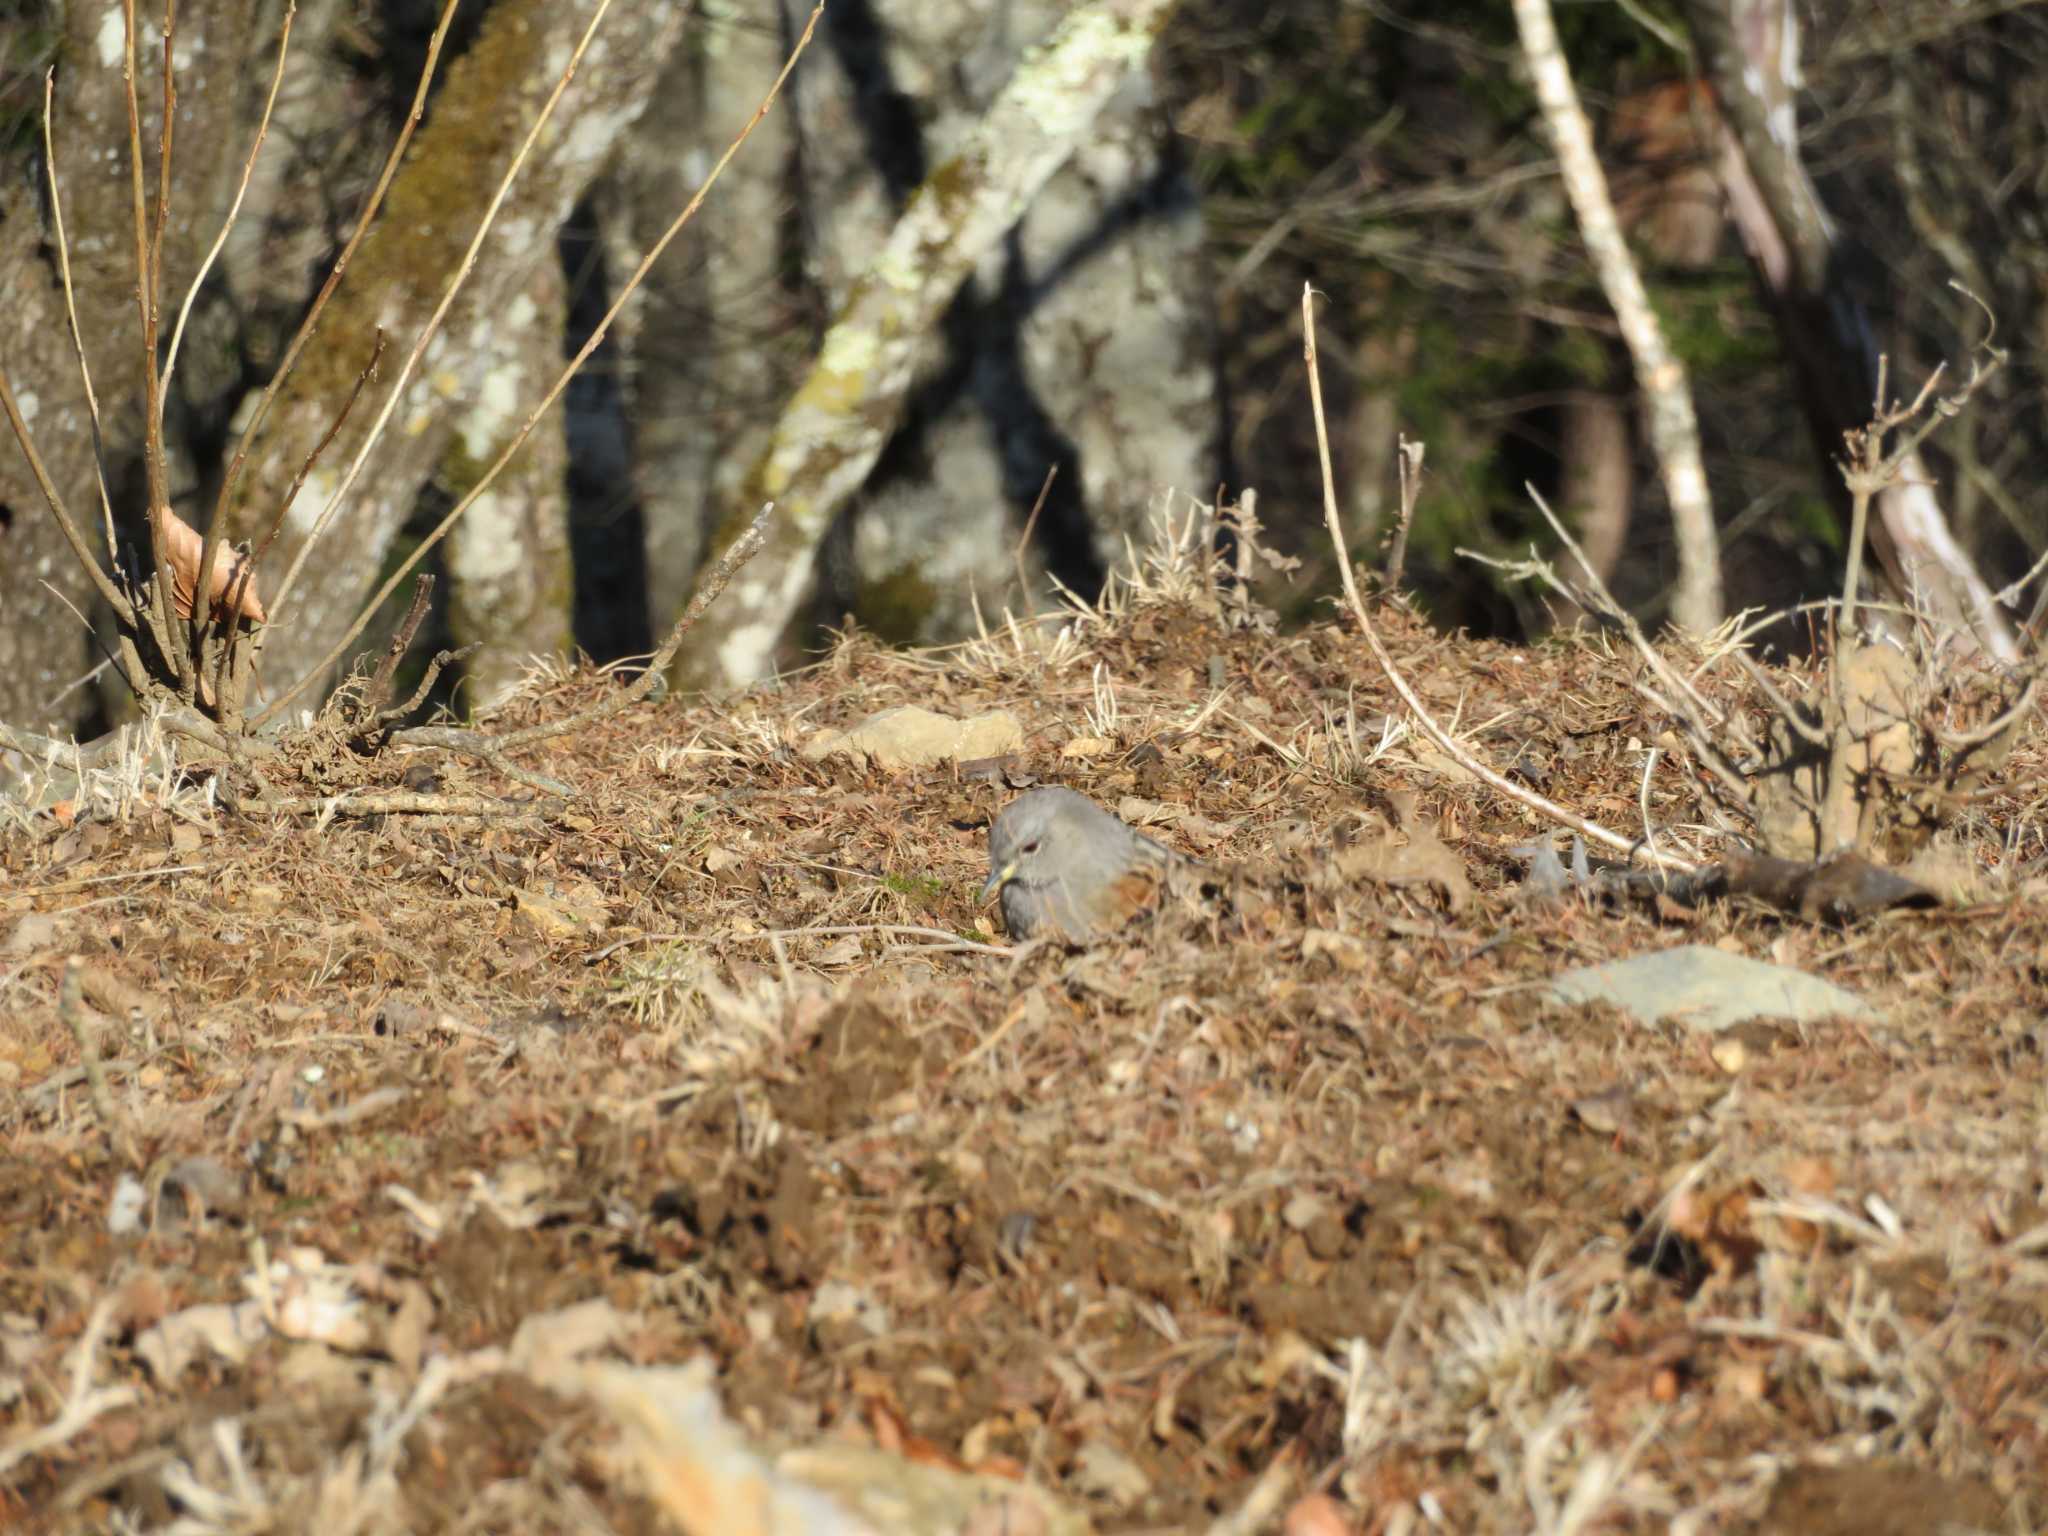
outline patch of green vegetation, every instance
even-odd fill
[[[1794,542],[1814,544],[1823,547],[1832,555],[1839,558],[1845,553],[1845,533],[1832,507],[1824,498],[1813,494],[1803,494],[1791,498],[1785,509],[1784,522]]]
[[[942,901],[945,888],[943,882],[933,877],[918,875],[906,875],[890,872],[881,877],[884,888],[908,901],[920,909],[934,909]]]
[[[938,602],[938,590],[915,562],[901,566],[882,578],[861,584],[855,595],[855,616],[863,627],[888,644],[913,644],[922,639],[924,622]]]
[[[1718,378],[1739,379],[1782,368],[1782,354],[1774,326],[1756,304],[1753,280],[1738,262],[1729,259],[1703,271],[1654,271],[1646,274],[1651,301],[1670,345],[1697,383],[1711,383]]]

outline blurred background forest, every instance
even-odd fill
[[[1269,540],[1308,569],[1266,599],[1299,620],[1334,588],[1301,351],[1300,292],[1315,285],[1343,516],[1356,558],[1376,562],[1396,503],[1396,438],[1428,445],[1406,585],[1440,626],[1531,639],[1570,619],[1457,551],[1512,557],[1554,546],[1523,486],[1562,509],[1625,604],[1652,623],[1667,619],[1678,553],[1627,349],[1579,234],[1509,6],[1484,0],[1181,0],[1016,219],[941,308],[902,393],[841,402],[876,450],[775,572],[778,596],[714,617],[678,682],[730,682],[801,658],[847,618],[895,642],[944,642],[1065,586],[1087,597],[1169,488],[1210,502],[1254,487]],[[2014,0],[1579,0],[1555,5],[1556,26],[1649,299],[1690,378],[1719,548],[1722,610],[1788,606],[1839,587],[1845,502],[1829,457],[1870,399],[1876,353],[1902,392],[1985,336],[1988,308],[2012,362],[1929,447],[1921,471],[1966,558],[1996,588],[2048,545],[2038,338],[2048,321],[2048,6]],[[666,629],[786,437],[830,445],[837,428],[791,403],[918,188],[945,180],[1026,57],[1076,7],[1042,0],[833,0],[790,85],[552,416],[426,564],[445,578],[424,646],[479,641],[458,701],[485,706],[539,653],[645,654]],[[423,126],[313,343],[256,440],[229,515],[234,538],[281,533],[259,581],[293,557],[373,407],[359,408],[302,492],[292,482],[385,333],[389,350],[364,398],[402,386],[393,434],[352,490],[266,654],[267,680],[316,664],[378,583],[471,484],[764,96],[810,12],[791,0],[618,1],[415,378],[386,385],[463,251],[501,170],[593,9],[592,0],[465,0],[447,34]],[[52,130],[80,324],[93,364],[121,563],[146,568],[139,347],[118,0],[13,0],[0,25],[0,356],[54,480],[74,507],[97,507],[92,442],[62,297],[44,152],[43,77],[57,71]],[[424,0],[299,0],[270,130],[235,227],[195,304],[164,419],[172,507],[203,527],[242,426],[343,242],[406,113],[442,7]],[[0,721],[86,731],[122,710],[82,621],[94,603],[10,434],[0,435]],[[275,65],[283,0],[183,0],[165,295],[174,309],[233,199]],[[1748,153],[1770,234],[1729,197],[1729,144]],[[1750,137],[1729,69],[1746,48],[1766,135]],[[141,52],[152,87],[162,34],[143,6]],[[152,173],[158,106],[142,93]]]

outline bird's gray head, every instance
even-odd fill
[[[1172,856],[1166,848],[1134,830],[1078,792],[1046,787],[1021,796],[996,817],[990,833],[991,872],[981,894],[984,901],[1000,894],[1007,927],[1020,938],[1051,928],[1075,939],[1111,928],[1131,914],[1119,906],[1129,888],[1119,886],[1135,868],[1164,866]]]

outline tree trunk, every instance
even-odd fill
[[[888,451],[828,547],[827,600],[892,640],[935,642],[972,632],[975,609],[1040,608],[1053,597],[1044,581],[1015,591],[1018,534],[1051,469],[1058,470],[1024,564],[1048,567],[1077,592],[1091,593],[1169,487],[1210,496],[1222,457],[1211,309],[1197,197],[1154,102],[1149,73],[1137,72],[1112,95],[1088,133],[953,302]],[[804,81],[804,179],[828,294],[836,302],[932,155],[952,152],[1013,73],[1021,48],[1052,30],[1063,6],[877,0],[866,39],[849,9],[834,36],[836,67],[813,69]]]
[[[1847,433],[1870,422],[1878,383],[1879,349],[1867,315],[1841,279],[1842,268],[1854,258],[1853,240],[1834,226],[1800,160],[1797,130],[1798,24],[1786,0],[1687,0],[1686,12],[1701,67],[1721,111],[1719,170],[1723,189],[1799,378],[1810,429],[1823,460],[1833,464]],[[1938,623],[1967,635],[1999,660],[2014,660],[2018,652],[2009,626],[1967,553],[1953,540],[1926,462],[1914,454],[1893,486],[1879,495],[1870,528],[1872,545],[1896,591],[1923,604]],[[1826,476],[1833,499],[1846,508],[1847,490],[1832,469]],[[1906,380],[1891,383],[1911,395]]]
[[[813,339],[795,308],[783,271],[793,133],[788,95],[760,124],[681,237],[651,273],[622,335],[637,492],[644,520],[648,608],[656,634],[666,631],[689,598],[718,505],[732,498],[762,447],[775,413],[802,375],[802,348]],[[781,69],[790,41],[775,0],[757,0],[752,6],[719,8],[705,14],[671,58],[647,111],[624,140],[600,216],[613,271],[629,272],[699,186],[704,174],[751,118]]]
[[[1537,94],[1559,156],[1561,174],[1579,224],[1585,246],[1618,321],[1634,365],[1648,429],[1670,507],[1679,560],[1679,575],[1672,594],[1672,619],[1700,635],[1718,625],[1723,605],[1715,525],[1687,372],[1666,341],[1625,240],[1552,19],[1549,0],[1514,0],[1514,9]]]
[[[470,277],[413,376],[366,394],[290,507],[264,573],[271,584],[294,565],[394,388],[402,391],[392,423],[326,531],[322,550],[262,638],[266,693],[290,686],[323,661],[354,621],[420,491],[442,462],[460,418],[466,438],[504,442],[534,401],[521,391],[527,373],[493,349],[493,335],[540,265],[556,261],[555,233],[623,130],[639,115],[680,25],[671,7],[617,5],[612,8],[498,216]],[[274,518],[303,457],[329,426],[367,360],[380,326],[389,338],[381,377],[394,379],[460,263],[495,189],[595,11],[595,0],[502,0],[487,13],[475,43],[447,71],[427,120],[299,366],[282,392],[242,485],[234,532],[258,537]]]
[[[798,71],[797,106],[811,275],[839,317],[746,492],[726,507],[726,530],[761,500],[779,500],[770,545],[722,598],[725,624],[677,662],[680,683],[738,680],[763,673],[809,582],[825,534],[856,493],[865,503],[844,546],[844,590],[866,623],[895,639],[926,639],[965,622],[975,589],[986,607],[1010,599],[1010,546],[1049,463],[1066,463],[1062,487],[1083,561],[1101,561],[1082,510],[1089,492],[1136,520],[1159,474],[1207,492],[1214,452],[1214,408],[1205,360],[1184,368],[1189,316],[1173,307],[1187,287],[1159,256],[1119,247],[1140,206],[1192,256],[1192,204],[1145,203],[1144,160],[1113,116],[1127,99],[1134,124],[1144,87],[1133,83],[1170,0],[1103,0],[1068,11],[1059,30],[1012,67],[1018,41],[998,25],[1027,25],[1009,7],[987,13],[978,48],[962,42],[976,6],[902,9],[894,30],[860,6],[841,11],[828,60]],[[1184,413],[1184,390],[1200,396],[1200,468],[1183,479],[1152,423]],[[931,108],[948,77],[962,80],[984,114]],[[1154,399],[1132,400],[1125,369],[1140,369]],[[1086,345],[1099,347],[1096,374],[1074,364]]]
[[[471,710],[485,710],[505,697],[538,657],[566,655],[571,650],[574,580],[570,562],[566,491],[567,445],[563,412],[553,411],[536,428],[491,487],[449,531],[446,560],[450,581],[449,628],[459,646],[478,642],[484,648],[462,664]],[[497,326],[485,335],[475,364],[495,396],[522,403],[539,399],[560,371],[565,304],[560,264],[545,260],[533,268],[526,290],[499,316]],[[479,402],[458,413],[441,478],[451,496],[463,495],[504,448],[517,419]]]
[[[1578,542],[1593,572],[1604,585],[1610,581],[1626,543],[1635,482],[1629,413],[1621,396],[1582,390],[1565,401],[1559,447],[1562,473],[1559,490],[1559,512],[1566,522],[1576,526]],[[1557,617],[1561,626],[1576,623],[1583,616],[1576,604],[1561,605]],[[1570,581],[1582,581],[1584,576],[1566,561],[1561,572]]]

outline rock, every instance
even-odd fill
[[[801,750],[802,756],[813,763],[835,754],[859,756],[884,769],[918,768],[945,761],[966,761],[992,758],[1019,751],[1025,742],[1022,726],[1015,715],[1000,709],[962,720],[916,706],[900,706],[873,714],[845,731],[827,729],[814,734]]]
[[[1610,1002],[1644,1025],[1672,1019],[1695,1029],[1716,1032],[1757,1017],[1807,1022],[1831,1018],[1878,1019],[1878,1012],[1852,992],[1802,972],[1695,944],[1596,966],[1581,967],[1555,978],[1546,990],[1548,999],[1562,1003]]]

